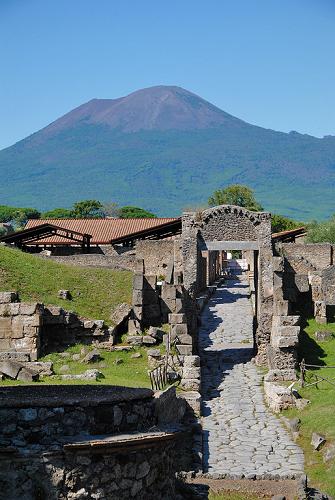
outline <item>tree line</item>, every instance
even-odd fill
[[[155,218],[156,215],[142,208],[133,206],[127,206],[119,207],[115,202],[105,203],[92,199],[94,200],[82,200],[77,202],[70,208],[55,208],[45,212],[41,212],[33,208],[21,208],[4,205],[0,205],[0,223],[12,223],[16,229],[20,229],[24,227],[28,219],[100,218],[112,217],[117,218]],[[298,227],[305,226],[307,231],[307,241],[315,243],[318,242],[324,242],[335,243],[335,213],[329,220],[320,222],[314,221],[306,223],[289,218],[279,214],[272,214],[271,218],[272,232],[274,233],[294,229]],[[262,211],[263,207],[256,198],[254,192],[250,187],[238,184],[234,184],[215,191],[208,200],[208,206],[214,206],[227,204],[240,206],[252,211]]]

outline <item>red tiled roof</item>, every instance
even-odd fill
[[[34,219],[28,220],[25,229],[33,228],[39,225],[48,223],[57,226],[67,229],[90,235],[92,235],[91,244],[110,244],[111,240],[127,236],[143,230],[158,227],[164,224],[178,220],[175,218],[166,218],[118,219],[109,218],[105,219]],[[56,245],[69,244],[69,240],[56,236],[33,243],[35,244]]]

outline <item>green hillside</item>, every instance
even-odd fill
[[[130,303],[131,299],[132,273],[125,271],[90,268],[75,267],[61,264],[13,249],[0,246],[0,291],[19,291],[20,301],[33,301],[42,302],[47,305],[56,305],[75,312],[82,316],[94,319],[104,319],[106,323],[110,323],[111,310],[121,303],[125,302]],[[72,300],[65,301],[56,297],[59,289],[68,289],[72,295]]]

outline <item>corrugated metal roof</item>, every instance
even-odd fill
[[[67,229],[81,233],[92,235],[91,244],[109,244],[112,240],[133,234],[143,230],[158,227],[164,224],[178,220],[177,218],[166,218],[118,219],[109,218],[105,219],[34,219],[28,220],[25,229],[30,229],[42,224],[49,223]],[[34,244],[56,245],[69,244],[69,240],[56,236],[36,242]]]

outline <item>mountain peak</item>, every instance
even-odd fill
[[[143,130],[188,130],[213,128],[230,123],[242,123],[241,121],[226,113],[195,94],[180,87],[159,85],[135,91],[127,96],[115,99],[99,99],[95,98],[68,113],[47,127],[44,131],[50,133],[74,126],[78,123],[107,125],[112,129],[116,129],[128,133]]]

